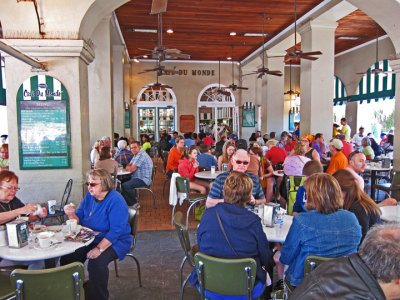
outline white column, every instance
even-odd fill
[[[123,75],[124,69],[124,46],[120,45],[113,45],[112,48],[112,67],[113,71],[112,74],[113,84],[112,88],[113,92],[113,99],[114,115],[113,113],[114,121],[114,132],[119,133],[121,137],[124,133],[124,73]]]
[[[301,61],[301,73],[300,77],[301,99],[301,115],[300,134],[315,134],[319,132],[323,133],[325,136],[330,137],[332,133],[333,113],[334,81],[334,36],[337,23],[328,21],[322,22],[311,21],[303,26],[299,31],[301,35],[301,47],[303,52],[314,51],[320,51],[324,54],[318,56],[318,59],[314,61],[303,59]]]
[[[394,139],[394,157],[393,166],[395,171],[399,171],[400,169],[400,150],[399,152],[400,146],[400,103],[396,99],[395,104],[394,129],[395,136]],[[400,59],[395,59],[397,60],[389,60],[390,67],[391,67],[393,71],[397,73],[400,72]],[[396,80],[396,86],[395,95],[400,95],[400,80]],[[398,58],[400,55],[398,54],[397,54]]]
[[[90,64],[88,69],[89,81],[89,111],[90,133],[90,141],[91,145],[103,136],[113,137],[113,107],[111,85],[112,87],[112,79],[111,74],[112,70],[111,63],[111,48],[110,25],[110,17],[105,17],[98,25],[91,37],[95,47],[95,60]]]
[[[284,124],[284,76],[264,75],[262,78],[262,106],[264,111],[265,109],[266,117],[265,121],[266,123],[266,131],[269,132],[274,131],[279,135],[282,131],[288,127],[287,124]],[[267,66],[269,70],[276,71],[280,71],[284,74],[284,66],[283,57],[275,58],[268,58],[268,62]],[[282,53],[274,53],[268,52],[268,56],[284,55]]]
[[[124,102],[128,103],[131,105],[130,106],[131,128],[125,128],[125,124],[124,127],[124,136],[127,137],[131,136],[132,124],[132,111],[131,98],[133,98],[130,92],[131,72],[131,65],[127,59],[126,58],[124,66],[123,64],[124,88],[124,95],[123,93]],[[124,121],[125,123],[125,119],[124,117]]]

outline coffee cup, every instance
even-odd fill
[[[48,212],[50,215],[55,214],[56,204],[57,201],[55,200],[49,200],[48,202],[47,200],[48,206]]]
[[[76,231],[77,229],[77,220],[75,219],[70,219],[66,221],[67,226],[70,228],[70,231]]]
[[[211,173],[214,174],[215,172],[215,166],[211,166]]]
[[[47,248],[51,246],[52,241],[51,237],[55,234],[54,233],[45,231],[47,232],[42,232],[38,234],[39,246],[42,248]]]

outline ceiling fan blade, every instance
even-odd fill
[[[301,54],[303,55],[298,56],[302,59],[313,60],[313,61],[318,59],[318,57],[314,57],[305,55]]]
[[[168,85],[161,85],[161,87],[166,88],[172,89],[174,87],[172,87]]]
[[[322,55],[322,52],[320,51],[314,51],[310,52],[302,52],[301,55]]]
[[[258,74],[258,72],[256,71],[254,72],[253,72],[246,74],[244,74],[240,77],[244,77],[245,76]]]
[[[256,77],[259,79],[263,77],[266,73],[263,72],[261,73]]]
[[[138,50],[144,51],[153,52],[153,50],[142,48],[138,48]]]
[[[281,71],[268,71],[267,74],[277,76],[282,76],[283,74],[282,75]]]
[[[178,74],[179,72],[175,70],[169,69],[163,69],[164,72],[175,74]]]

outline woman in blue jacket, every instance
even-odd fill
[[[253,185],[251,178],[246,174],[239,172],[232,172],[227,178],[223,187],[224,203],[219,203],[213,207],[206,209],[202,217],[197,233],[199,251],[205,254],[216,257],[232,259],[241,258],[253,258],[257,263],[256,281],[253,295],[256,293],[257,283],[261,283],[263,290],[266,282],[266,272],[262,267],[267,265],[270,258],[270,253],[267,238],[262,228],[261,219],[255,214],[245,208],[246,203],[251,201]],[[193,270],[190,280],[192,286],[197,284],[197,277],[196,270]],[[229,240],[227,241],[219,223],[217,215],[219,216],[223,227]]]
[[[76,261],[84,262],[89,259],[88,266],[90,295],[94,300],[109,299],[108,287],[108,264],[113,260],[118,258],[122,260],[131,247],[132,241],[130,226],[128,222],[129,214],[127,205],[122,195],[114,190],[114,182],[110,174],[105,169],[94,169],[89,172],[87,185],[89,191],[84,198],[76,212],[74,207],[70,205],[65,205],[64,210],[69,219],[76,219],[78,223],[99,233],[90,245],[77,249],[74,253],[61,257],[61,266]]]
[[[361,228],[354,214],[348,211],[342,209],[343,205],[343,201],[339,184],[333,176],[325,173],[318,173],[310,176],[304,183],[307,196],[306,208],[308,212],[303,212],[294,216],[293,221],[281,250],[280,262],[289,266],[285,274],[287,279],[293,287],[300,284],[303,279],[304,267],[305,258],[309,255],[315,255],[329,257],[338,257],[347,256],[356,252],[360,242],[361,236]]]

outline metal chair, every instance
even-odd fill
[[[304,277],[308,275],[316,268],[320,265],[325,262],[334,259],[330,257],[317,256],[315,255],[310,255],[306,257],[304,264]]]
[[[2,271],[4,270],[0,271],[0,300],[4,300],[9,299],[15,297],[14,289],[12,288],[10,280],[10,271]]]
[[[84,277],[84,265],[78,261],[64,266],[41,270],[27,270],[17,269],[12,272],[10,276],[10,280],[16,294],[16,299],[21,300],[38,300],[47,299],[68,300],[73,299],[77,300],[81,299],[85,299],[83,287]]]
[[[235,296],[247,296],[247,300],[254,299],[258,299],[263,294],[265,287],[265,283],[259,283],[257,289],[255,289],[255,281],[257,265],[253,258],[227,259],[218,258],[206,255],[200,252],[197,252],[194,257],[199,283],[200,291],[202,300],[208,298],[213,294]]]
[[[375,184],[375,189],[384,191],[385,192],[388,194],[389,194],[398,200],[400,199],[399,195],[400,193],[400,172],[393,172],[391,178],[392,178],[391,181],[392,182],[386,183]]]
[[[176,212],[173,220],[178,236],[181,246],[185,253],[185,255],[181,263],[180,268],[180,276],[181,292],[180,290],[181,300],[183,297],[184,289],[188,281],[190,273],[186,278],[182,283],[182,276],[183,268],[186,261],[194,268],[195,267],[194,260],[194,255],[198,250],[197,244],[192,246],[190,244],[189,234],[187,228],[187,227],[184,223],[184,218],[182,212]]]
[[[135,250],[136,242],[136,235],[138,223],[139,215],[139,209],[136,209],[130,206],[129,207],[129,222],[131,229],[131,234],[133,241],[132,246],[130,250],[126,255],[126,257],[130,257],[135,261],[137,268],[139,282],[139,286],[142,287],[141,275],[140,266],[138,259],[133,255],[133,251]],[[119,277],[118,270],[117,260],[114,260],[114,265],[115,269],[116,277]]]
[[[142,187],[135,188],[135,190],[138,194],[139,197],[140,193],[140,190],[145,190],[149,191],[152,195],[153,199],[153,204],[155,209],[157,209],[156,197],[154,193],[151,189],[151,187],[153,184],[155,176],[156,171],[156,167],[154,165],[152,169],[151,181],[150,185]]]
[[[46,218],[55,217],[57,218],[60,224],[64,223],[65,219],[64,220],[65,215],[63,207],[68,203],[72,189],[73,181],[72,179],[69,179],[66,185],[59,208],[60,209],[56,209],[54,214],[48,214]]]
[[[199,201],[206,200],[207,196],[203,194],[197,193],[192,192],[190,189],[190,182],[188,177],[177,177],[176,180],[176,187],[177,193],[182,193],[186,195],[185,200],[189,201],[191,203],[187,211],[186,220],[186,227],[188,226],[189,220],[189,215],[190,211]],[[175,210],[175,206],[173,206],[172,214],[172,218],[173,220]]]
[[[208,167],[198,167],[199,171],[200,172],[204,171],[208,171],[209,170]]]

